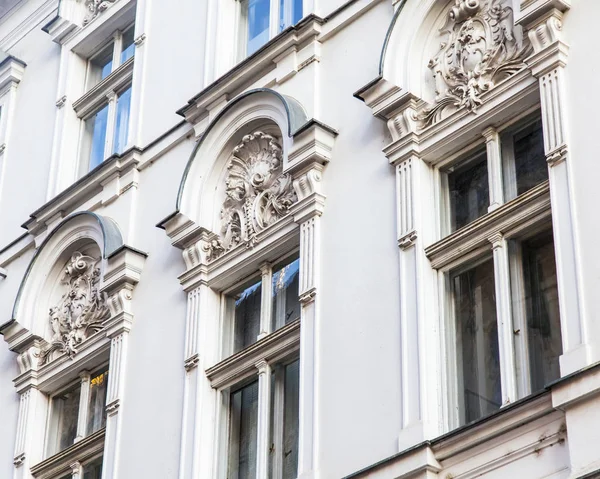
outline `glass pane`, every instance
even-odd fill
[[[75,439],[77,435],[77,427],[80,397],[80,386],[65,393],[59,394],[52,399],[52,413],[50,435],[50,448],[49,453],[54,454],[74,444]]]
[[[102,473],[102,457],[101,457],[91,462],[84,466],[83,473],[83,479],[101,479]]]
[[[496,316],[495,289],[493,261],[489,260],[452,278],[455,308],[457,365],[459,402],[461,406],[461,424],[469,423],[498,409],[501,405],[501,390],[498,336]]]
[[[121,93],[117,100],[117,114],[116,118],[114,138],[113,153],[122,153],[127,144],[128,138],[128,130],[130,113],[131,95],[131,86],[128,89]]]
[[[249,56],[266,43],[269,39],[270,2],[270,0],[248,0],[242,4],[242,22],[245,23],[247,31],[247,37],[246,55]]]
[[[134,28],[133,26],[127,30],[123,33],[122,42],[122,49],[120,59],[121,64],[125,63],[129,58],[133,57],[135,53],[134,36]]]
[[[489,188],[487,166],[487,157],[485,152],[482,152],[472,161],[468,163],[465,167],[459,168],[448,174],[448,182],[450,199],[451,219],[451,231],[454,231],[473,221],[486,213],[489,206]]]
[[[300,317],[300,305],[298,297],[299,291],[299,258],[284,266],[273,274],[272,281],[272,323],[273,321],[272,330],[274,331],[289,323]]]
[[[256,342],[260,329],[261,298],[262,288],[260,281],[245,289],[239,294],[235,296],[235,310],[234,333],[234,353]]]
[[[88,89],[92,87],[108,76],[112,72],[114,42],[112,42],[107,45],[97,54],[91,58],[87,87]]]
[[[511,181],[516,181],[516,195],[519,195],[548,179],[548,168],[545,154],[541,120],[521,130],[512,136],[512,147],[514,154],[514,162],[515,178]],[[512,199],[513,195],[507,195],[507,199]],[[512,187],[510,190],[515,191]]]
[[[285,366],[284,406],[283,469],[282,479],[293,479],[297,477],[298,463],[298,443],[299,421],[299,360]]]
[[[231,394],[230,405],[230,431],[228,479],[256,479],[257,445],[258,388],[258,380]]]
[[[87,144],[87,155],[89,155],[89,172],[104,161],[104,154],[106,138],[108,111],[108,104],[99,111],[96,114],[85,121],[85,140]]]
[[[93,433],[104,427],[106,423],[106,413],[105,411],[108,379],[108,370],[91,378],[90,383],[90,393],[88,409],[88,416],[87,433],[88,435]]]
[[[525,282],[524,300],[526,305],[527,325],[527,332],[529,351],[531,386],[533,392],[543,388],[548,383],[560,377],[559,362],[559,357],[562,353],[562,344],[555,257],[552,232],[522,242],[522,257]]]
[[[283,31],[287,27],[294,25],[299,22],[303,15],[302,6],[302,0],[280,0],[280,8],[279,31]]]

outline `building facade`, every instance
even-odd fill
[[[0,335],[0,479],[148,479],[523,478],[579,479],[600,477],[600,324],[597,320],[600,258],[596,249],[599,164],[596,160],[597,51],[594,39],[600,4],[592,0],[8,0],[0,4]]]

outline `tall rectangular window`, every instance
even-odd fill
[[[466,271],[456,275],[452,278],[455,312],[457,366],[459,377],[458,387],[461,423],[468,423],[499,409],[502,403],[501,394],[500,368],[495,294],[494,267],[492,260],[488,260]]]
[[[86,83],[86,95],[74,103],[76,110],[84,122],[80,144],[81,170],[82,174],[92,170],[113,154],[121,154],[128,145],[132,88],[131,84],[133,72],[133,59],[135,55],[134,25],[123,30],[115,32],[107,43],[89,58]]]
[[[55,396],[52,400],[52,414],[50,426],[49,442],[49,454],[52,455],[74,444],[77,433],[80,402],[81,386],[78,386],[68,391]]]
[[[255,478],[261,463],[269,470],[260,472],[273,479],[295,479],[298,471],[300,388],[300,368],[299,353],[301,305],[299,299],[299,260],[296,254],[287,256],[273,262],[265,262],[260,265],[260,279],[246,281],[238,288],[233,287],[233,293],[224,292],[224,359],[206,370],[209,380],[221,393],[224,405],[221,430],[228,440],[221,446],[228,449],[219,452],[227,461],[220,474],[232,479]],[[259,438],[258,424],[264,425],[265,429]],[[237,372],[231,376],[231,367]],[[269,461],[263,463],[259,458]]]
[[[240,0],[240,7],[239,36],[238,56],[240,60],[254,53],[278,33],[299,22],[303,15],[302,0]]]

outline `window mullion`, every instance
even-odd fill
[[[502,172],[501,147],[500,142],[500,137],[496,129],[489,127],[482,133],[486,141],[487,159],[490,202],[488,212],[493,211],[504,203]]]
[[[271,368],[267,361],[261,360],[256,365],[259,380],[257,434],[257,458],[256,479],[268,479],[269,452],[270,440],[269,436],[270,428]]]
[[[112,71],[114,71],[120,66],[121,62],[121,56],[123,40],[123,36],[121,32],[117,31],[114,35],[114,45],[113,54]]]
[[[105,143],[104,160],[113,154],[114,139],[116,120],[116,116],[118,95],[114,91],[110,90],[106,95],[108,100],[108,108]]]
[[[72,472],[72,474],[71,479],[82,479],[83,477],[83,468],[80,462],[76,461],[70,465]]]
[[[499,232],[489,238],[493,249],[494,273],[496,300],[496,309],[498,329],[499,356],[500,362],[502,398],[502,407],[515,401],[517,397],[517,389],[514,340],[514,331],[512,318],[508,246],[505,238]]]
[[[280,16],[279,11],[279,0],[270,0],[270,6],[269,37],[271,39],[275,37],[279,32],[279,20]]]
[[[84,438],[87,432],[87,423],[88,417],[90,390],[90,383],[91,377],[89,371],[82,371],[80,374],[81,384],[78,419],[77,426],[77,434],[75,440],[77,442]]]
[[[260,332],[259,330],[258,341],[272,332],[272,266],[268,263],[264,263],[261,267],[262,286],[261,289],[261,301],[260,324]]]

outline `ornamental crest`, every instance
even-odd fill
[[[530,54],[531,49],[528,43],[524,45],[516,38],[512,7],[504,5],[505,0],[456,0],[450,9],[446,23],[439,31],[443,38],[437,55],[429,61],[428,67],[433,74],[435,80],[436,96],[434,105],[426,109],[419,117],[424,127],[432,125],[440,119],[443,111],[449,107],[458,109],[463,107],[473,112],[483,103],[482,95],[499,83],[525,67],[523,59]]]
[[[61,282],[66,290],[56,306],[49,308],[49,320],[52,330],[52,337],[49,345],[39,353],[40,365],[45,364],[53,351],[65,352],[71,359],[77,352],[78,346],[90,335],[102,329],[102,323],[110,317],[110,312],[106,304],[106,296],[97,291],[100,280],[100,270],[98,266],[99,260],[75,251],[65,268]]]
[[[101,13],[107,9],[108,9],[110,5],[116,2],[118,0],[85,0],[85,7],[88,12],[83,21],[83,25],[86,25],[94,19]]]
[[[209,262],[242,243],[251,248],[257,241],[257,234],[287,214],[288,210],[298,200],[292,185],[292,177],[288,174],[283,174],[283,163],[282,148],[274,137],[263,132],[257,131],[243,137],[241,143],[234,148],[232,156],[227,166],[228,173],[225,182],[225,198],[221,211],[221,227],[218,238],[214,238],[204,247]]]

